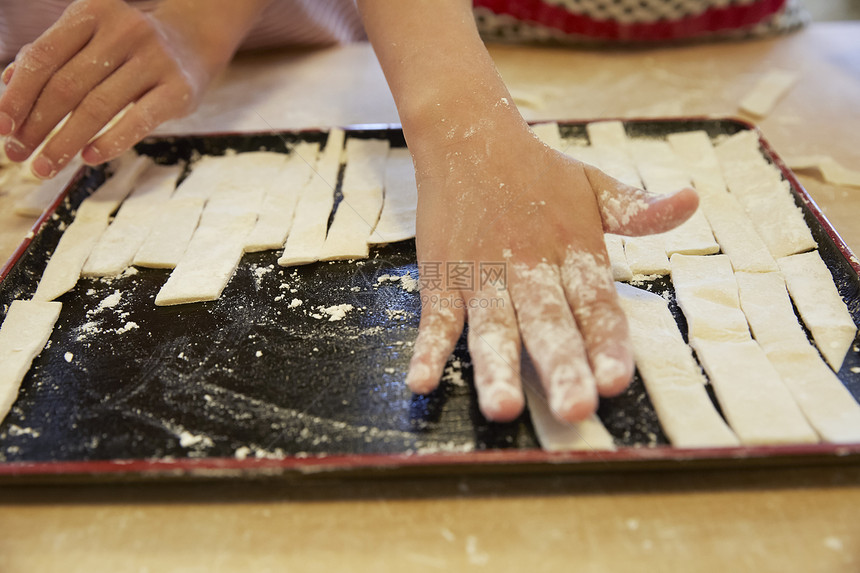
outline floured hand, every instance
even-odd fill
[[[599,171],[556,152],[539,141],[520,116],[477,31],[469,2],[391,2],[387,0],[358,0],[366,28],[394,96],[408,144],[414,158],[419,189],[417,244],[422,291],[422,317],[407,382],[413,391],[425,394],[437,387],[446,362],[468,319],[470,326],[468,339],[480,407],[487,418],[498,421],[513,420],[522,410],[524,402],[520,378],[520,350],[524,344],[532,358],[556,417],[570,421],[582,420],[595,410],[599,395],[615,395],[628,385],[634,370],[626,324],[613,287],[602,232],[638,234],[666,231],[693,214],[699,201],[692,189],[658,198],[620,184]]]
[[[474,366],[475,382],[481,410],[490,420],[507,421],[519,416],[524,404],[520,375],[520,350],[523,344],[534,361],[550,405],[557,418],[571,422],[584,419],[596,410],[599,396],[614,396],[626,388],[634,372],[626,321],[616,298],[602,232],[637,235],[666,231],[684,221],[697,207],[696,193],[688,189],[669,196],[657,196],[623,185],[596,169],[554,151],[536,139],[521,122],[505,120],[503,113],[499,123],[453,128],[450,145],[437,148],[421,146],[415,158],[419,187],[417,242],[422,291],[422,318],[407,382],[413,391],[424,394],[436,388],[447,360],[467,320],[469,324],[468,343]]]
[[[52,178],[80,150],[86,163],[97,164],[116,157],[138,142],[162,122],[188,113],[194,109],[211,78],[228,62],[251,20],[262,5],[262,0],[235,3],[219,0],[206,6],[187,0],[165,0],[152,15],[146,15],[122,0],[78,0],[70,5],[58,21],[34,42],[21,50],[16,59],[1,75],[8,87],[0,98],[0,135],[9,136],[4,149],[11,160],[26,160],[67,115],[72,113],[32,162],[33,173],[42,178]],[[128,104],[134,104],[109,129],[97,136]],[[223,10],[221,4],[241,6]]]

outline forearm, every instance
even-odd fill
[[[270,0],[163,0],[152,14],[155,19],[167,28],[165,32],[179,35],[183,38],[181,44],[194,51],[206,73],[210,75],[215,74],[228,63],[264,8],[272,1]]]
[[[397,104],[406,137],[413,149],[459,140],[485,127],[524,129],[524,124],[476,29],[470,3],[466,0],[359,0],[358,4],[368,33]]]

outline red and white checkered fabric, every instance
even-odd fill
[[[474,0],[475,11],[482,34],[488,38],[515,41],[528,41],[634,43],[663,42],[725,36],[740,36],[759,35],[792,29],[804,24],[807,18],[797,0]]]

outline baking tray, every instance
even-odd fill
[[[49,343],[24,379],[18,400],[0,427],[0,482],[265,477],[319,479],[332,476],[429,474],[433,473],[605,471],[753,465],[856,463],[860,458],[860,445],[811,445],[709,449],[682,449],[670,447],[638,375],[623,395],[601,401],[598,414],[617,442],[618,451],[553,453],[540,451],[528,414],[506,424],[489,423],[479,414],[464,337],[459,342],[439,389],[427,397],[414,395],[403,385],[421,310],[418,294],[379,277],[417,273],[414,240],[372,249],[368,260],[328,262],[286,269],[277,266],[278,251],[247,254],[219,301],[157,308],[153,299],[170,272],[143,268],[112,279],[81,279],[75,289],[61,298],[64,307]],[[0,272],[0,312],[13,300],[30,298],[54,248],[81,201],[105,179],[104,168],[84,168]],[[325,141],[324,131],[150,138],[136,148],[164,165],[192,159],[198,155],[262,149],[285,152],[297,141]],[[782,169],[856,322],[860,320],[860,265],[825,217],[766,142],[762,141],[763,153]],[[662,137],[671,132],[702,129],[715,137],[754,127],[736,119],[624,120],[631,137]],[[347,127],[348,137],[385,138],[394,146],[406,145],[398,125]],[[860,397],[860,355],[855,344],[838,375],[856,398]],[[336,322],[314,317],[316,307],[347,303],[357,308]],[[561,123],[563,137],[586,139],[585,122]],[[672,294],[670,281],[662,279],[638,286]],[[686,326],[673,299],[670,305],[683,330]],[[303,301],[299,308],[288,308],[293,298]]]

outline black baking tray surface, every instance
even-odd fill
[[[746,465],[846,463],[860,460],[860,444],[686,450],[670,447],[638,376],[622,396],[602,400],[598,414],[617,442],[618,451],[551,453],[540,450],[528,414],[509,424],[487,423],[478,410],[464,336],[457,347],[439,389],[428,396],[415,396],[403,384],[420,315],[420,299],[400,282],[379,279],[386,275],[417,277],[414,240],[372,249],[368,260],[329,262],[291,268],[278,267],[276,250],[246,255],[219,301],[157,308],[153,300],[169,271],[138,269],[112,279],[83,279],[61,299],[63,309],[49,343],[23,381],[18,400],[0,427],[0,480],[7,482],[242,477],[319,478],[323,476],[428,474],[442,472],[573,471]],[[85,168],[70,185],[65,196],[45,214],[0,276],[0,317],[12,300],[30,298],[49,258],[80,202],[105,179],[104,168]],[[145,140],[136,149],[167,165],[202,155],[261,149],[286,152],[299,140],[325,142],[324,131],[168,137]],[[784,172],[856,322],[860,320],[860,266],[823,215],[764,140],[762,149]],[[735,119],[674,119],[670,120],[624,120],[630,136],[662,137],[671,132],[705,129],[713,138],[753,127]],[[348,127],[348,137],[386,138],[395,146],[405,145],[399,125]],[[860,395],[860,354],[855,343],[839,375],[856,399]],[[343,303],[356,307],[340,320],[330,320],[317,309]],[[585,121],[561,123],[564,137],[586,139]],[[666,279],[639,285],[658,292],[672,291]],[[291,309],[293,298],[303,303]]]

